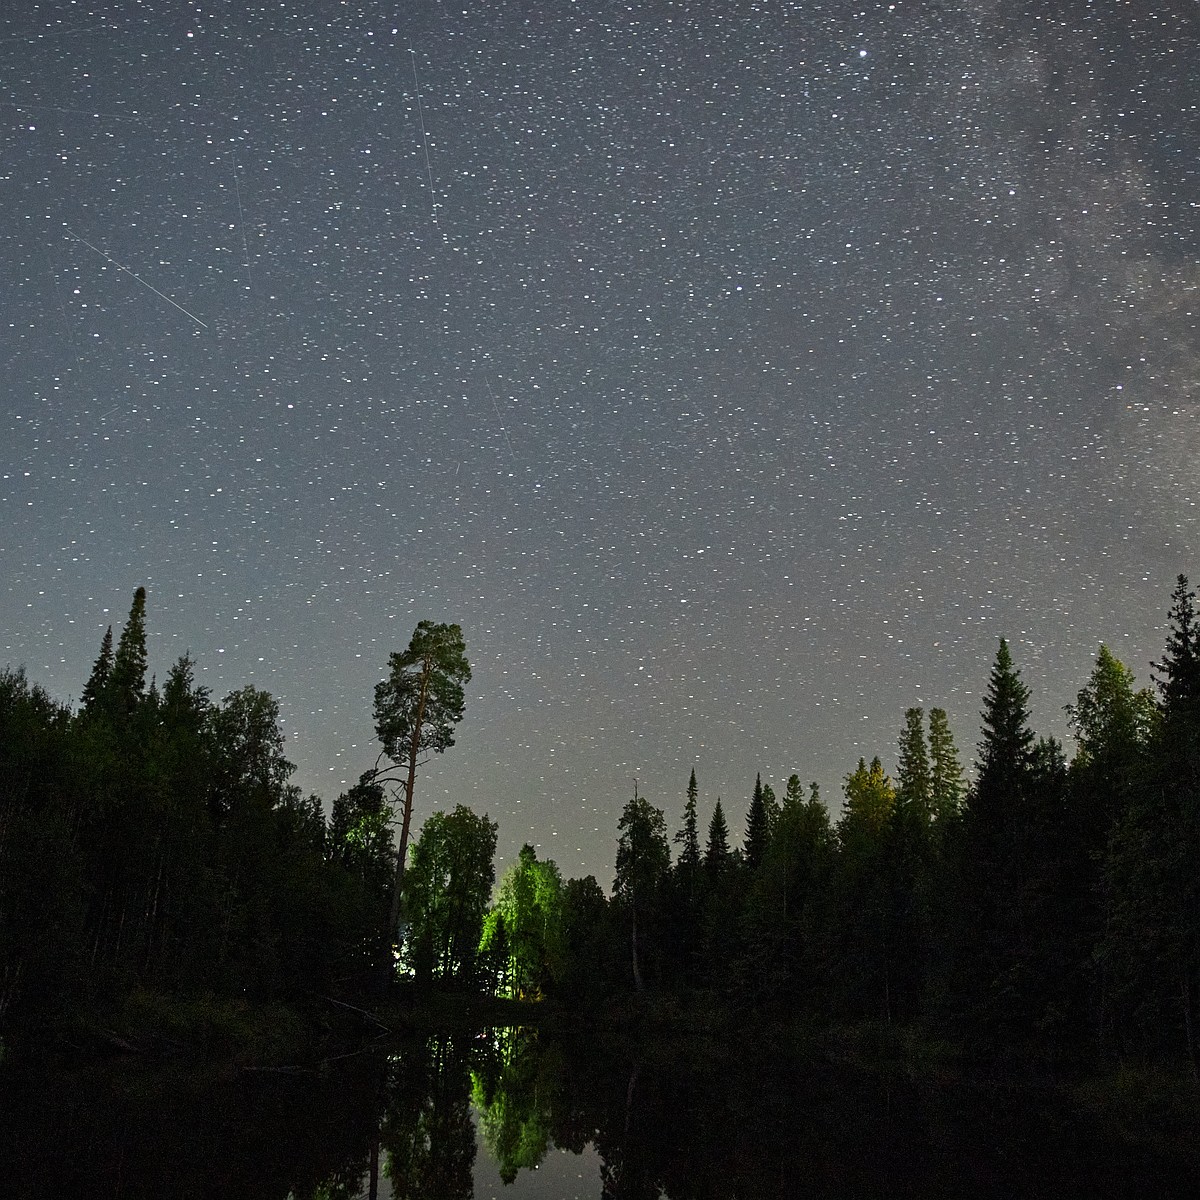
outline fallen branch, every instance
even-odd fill
[[[385,1034],[389,1035],[394,1031],[386,1025],[374,1014],[369,1011],[322,994],[319,998],[331,1004],[355,1013],[370,1022]]]

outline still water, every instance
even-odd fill
[[[649,1039],[553,1038],[526,1028],[410,1039],[338,1061],[317,1072],[202,1072],[120,1059],[82,1064],[70,1070],[0,1074],[0,1196],[14,1200],[87,1196],[89,1200],[188,1197],[258,1200],[715,1200],[742,1198],[947,1198],[1086,1197],[1090,1200],[1199,1195],[1200,1179],[1194,1109],[1156,1112],[1152,1123],[1136,1129],[1121,1113],[1089,1107],[1078,1091],[1048,1084],[953,1081],[897,1068],[851,1067],[780,1048]]]
[[[509,1183],[502,1178],[500,1165],[483,1146],[479,1147],[472,1174],[474,1200],[594,1200],[602,1194],[601,1159],[593,1146],[587,1145],[579,1152],[566,1151],[550,1146],[546,1155],[538,1165],[522,1171]],[[377,1182],[377,1200],[398,1200],[385,1171]],[[357,1193],[357,1200],[370,1200],[369,1178],[363,1177]]]
[[[501,1177],[499,1164],[486,1152],[478,1155],[473,1173],[474,1200],[565,1200],[593,1200],[601,1194],[601,1159],[593,1146],[589,1145],[577,1153],[551,1147],[546,1156],[537,1166],[519,1173],[511,1183],[505,1183]]]

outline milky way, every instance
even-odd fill
[[[374,762],[371,691],[420,618],[461,623],[475,675],[457,745],[426,769],[417,802],[423,812],[462,801],[498,820],[505,859],[528,839],[570,874],[610,879],[617,816],[635,783],[677,824],[693,764],[705,812],[720,793],[737,830],[758,770],[778,788],[793,769],[833,801],[859,754],[891,762],[905,706],[945,706],[968,762],[996,638],[1009,637],[1041,731],[1067,736],[1062,709],[1082,684],[1102,639],[1146,681],[1176,573],[1197,568],[1200,23],[1191,5],[686,3],[540,2],[190,6],[151,0],[137,4],[23,3],[0,20],[0,280],[4,302],[0,480],[0,655],[65,699],[78,697],[107,623],[122,624],[135,587],[147,585],[153,670],[191,650],[214,697],[251,682],[278,696],[300,785],[330,800]]]

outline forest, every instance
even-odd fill
[[[1187,577],[1180,576],[1169,602],[1165,643],[1148,689],[1103,645],[1069,712],[1073,750],[1030,729],[1029,691],[1003,639],[990,667],[972,776],[968,779],[944,710],[909,708],[899,724],[894,777],[877,757],[848,771],[837,813],[794,774],[779,789],[757,778],[736,845],[720,800],[702,817],[696,773],[680,784],[687,801],[679,830],[636,788],[616,823],[616,873],[609,892],[593,877],[567,879],[528,845],[497,882],[494,871],[497,824],[463,806],[426,815],[414,835],[421,764],[452,747],[470,673],[460,628],[423,621],[374,693],[379,762],[328,807],[293,786],[274,697],[249,685],[217,701],[199,684],[189,655],[148,681],[146,591],[139,587],[119,638],[107,631],[77,709],[56,701],[18,667],[0,670],[0,1048],[19,1049],[132,996],[225,997],[269,1005],[318,994],[372,1007],[398,995],[502,996],[572,1016],[645,1011],[725,1013],[729,1019],[907,1027],[983,1062],[1031,1059],[1056,1067],[1135,1060],[1200,1071],[1200,622]]]

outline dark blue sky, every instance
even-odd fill
[[[499,820],[505,859],[529,839],[565,871],[610,881],[616,820],[634,782],[678,824],[688,772],[696,766],[704,819],[720,793],[738,832],[755,777],[819,779],[831,804],[860,754],[891,764],[905,706],[945,706],[968,763],[995,641],[1005,635],[1032,691],[1037,729],[1066,736],[1064,714],[1103,639],[1147,682],[1175,574],[1196,570],[1200,360],[1197,337],[1200,93],[1195,6],[1084,4],[518,3],[34,4],[23,0],[0,17],[0,279],[4,297],[0,491],[0,655],[64,698],[78,697],[107,622],[122,623],[136,585],[147,585],[153,669],[190,649],[215,697],[252,682],[280,699],[300,784],[330,800],[374,761],[371,690],[420,618],[460,622],[475,673],[457,746],[425,773],[419,811],[465,802]]]

